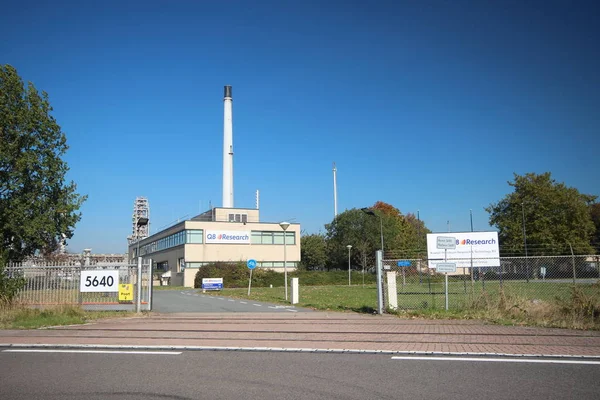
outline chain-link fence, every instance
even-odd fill
[[[447,261],[456,265],[456,271],[448,273],[448,305],[450,309],[462,309],[470,307],[484,295],[489,299],[498,299],[500,295],[516,297],[534,302],[553,301],[560,299],[567,299],[571,294],[573,285],[577,285],[585,291],[593,288],[592,284],[597,283],[600,275],[600,255],[582,256],[512,257],[504,257],[485,259],[452,259]],[[387,290],[395,284],[396,288],[398,309],[445,309],[445,273],[438,272],[436,266],[446,261],[441,260],[384,258],[383,262],[385,307],[395,306],[395,302],[388,297],[393,295]]]
[[[78,305],[87,310],[136,310],[136,301],[137,285],[141,283],[141,291],[140,306],[141,310],[150,310],[151,304],[151,267],[149,262],[142,264],[140,280],[138,277],[138,266],[134,264],[114,263],[96,263],[92,261],[85,265],[67,262],[57,263],[10,263],[5,269],[5,273],[11,277],[21,277],[25,279],[25,286],[18,293],[14,300],[16,304],[33,307],[44,307],[62,305]]]

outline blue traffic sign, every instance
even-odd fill
[[[401,260],[397,262],[397,266],[400,267],[409,267],[411,264],[412,263],[408,260]]]
[[[255,269],[257,264],[256,260],[252,259],[249,259],[247,262],[247,267],[252,270],[253,269]]]

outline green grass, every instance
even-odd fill
[[[110,311],[85,311],[78,307],[68,306],[61,306],[52,308],[42,309],[18,308],[0,309],[0,329],[33,329],[50,326],[82,324],[95,320],[105,318],[127,317],[134,314],[130,312]]]
[[[477,319],[505,325],[525,325],[582,329],[600,329],[600,286],[589,284],[572,285],[567,283],[535,282],[530,283],[513,281],[503,282],[502,291],[498,281],[486,282],[485,287],[478,281],[473,286],[469,280],[465,288],[465,283],[461,281],[449,281],[449,311],[445,310],[444,282],[432,282],[431,286],[425,282],[421,284],[410,282],[403,286],[400,280],[398,284],[398,309],[395,313],[401,317],[439,319]],[[327,311],[351,311],[363,313],[374,313],[377,307],[377,291],[375,285],[333,286],[301,286],[297,306]],[[226,288],[222,291],[214,292],[207,291],[208,294],[281,304],[290,304],[285,301],[284,289],[280,287],[273,288],[252,288],[251,295],[247,297],[247,288]]]
[[[156,291],[156,290],[160,291],[177,290],[190,290],[190,288],[189,287],[179,286],[153,286],[153,290]]]
[[[368,312],[375,311],[377,300],[377,290],[375,285],[367,285],[363,286],[300,286],[299,302],[296,306],[324,310]],[[250,296],[247,295],[248,288],[226,288],[221,291],[207,291],[206,294],[217,295],[254,300],[258,301],[282,304],[289,304],[285,299],[285,290],[283,287],[265,288],[256,288],[252,287]],[[288,298],[291,298],[291,291],[289,286]]]

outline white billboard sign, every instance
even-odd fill
[[[251,236],[251,231],[233,231],[211,230],[206,230],[205,237],[205,243],[212,244],[250,244]]]
[[[119,270],[81,270],[80,288],[80,292],[118,292],[119,278]]]
[[[458,268],[483,267],[500,267],[498,233],[494,231],[490,232],[469,232],[437,233],[427,234],[427,248],[430,267],[435,268],[436,264],[444,263],[445,256],[447,261],[451,260],[456,263]],[[438,237],[455,237],[456,248],[446,250],[438,248]]]

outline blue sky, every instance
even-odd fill
[[[25,0],[4,5],[0,17],[0,63],[14,65],[24,79],[49,93],[55,116],[68,138],[70,177],[89,198],[82,209],[83,216],[69,244],[69,251],[125,252],[134,198],[145,195],[150,200],[152,232],[181,218],[221,204],[222,161],[223,85],[233,85],[235,206],[254,207],[256,189],[261,191],[261,220],[275,222],[293,218],[308,233],[322,231],[333,215],[332,161],[338,165],[338,210],[368,206],[382,199],[406,213],[417,212],[432,231],[446,231],[448,219],[453,232],[469,230],[469,209],[473,210],[475,231],[489,229],[486,207],[511,191],[507,183],[515,173],[552,171],[554,178],[589,194],[600,194],[600,86],[599,7],[593,2],[361,1],[115,1],[37,2]]]

